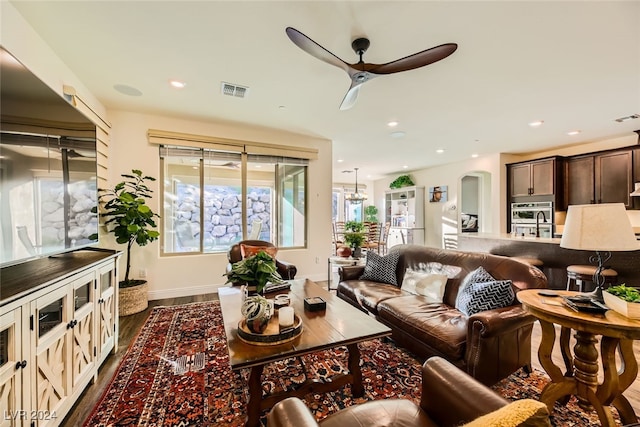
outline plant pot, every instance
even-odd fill
[[[362,251],[361,247],[358,247],[354,248],[352,253],[352,257],[358,259],[362,256]]]
[[[145,282],[135,286],[119,288],[119,316],[126,316],[144,311],[148,306],[148,284],[145,280]]]
[[[273,305],[269,300],[261,296],[247,296],[242,304],[241,310],[242,314],[245,318],[246,324],[249,330],[254,333],[260,334],[264,332],[273,314]]]
[[[634,302],[629,302],[622,299],[617,296],[610,293],[604,290],[603,294],[604,302],[606,306],[624,316],[633,319],[640,319],[640,303]]]

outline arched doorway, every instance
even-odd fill
[[[484,171],[469,172],[460,177],[458,184],[459,188],[458,232],[491,232],[491,216],[492,212],[490,199],[491,191],[491,173]]]

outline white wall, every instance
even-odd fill
[[[157,146],[147,144],[146,131],[151,128],[245,140],[314,147],[319,149],[319,159],[310,161],[307,215],[308,225],[308,249],[281,250],[279,258],[292,262],[298,267],[298,277],[326,281],[326,261],[331,252],[331,196],[332,154],[330,141],[266,129],[253,128],[238,124],[220,124],[182,120],[166,117],[136,114],[119,111],[109,111],[91,94],[77,77],[26,22],[8,1],[0,1],[0,43],[29,69],[62,97],[62,85],[71,85],[94,111],[112,124],[109,166],[109,185],[121,181],[120,174],[137,168],[152,176],[159,177],[159,159]],[[226,254],[216,254],[196,256],[159,257],[159,244],[155,242],[143,248],[134,247],[132,271],[136,277],[140,269],[146,269],[150,285],[150,299],[157,298],[211,292],[224,283],[225,279],[222,275],[226,266]],[[114,243],[112,236],[101,236],[101,246],[121,249],[125,248]],[[160,213],[158,197],[150,201],[155,211]],[[120,264],[123,273],[125,264],[123,259]],[[157,185],[154,191],[158,195]]]
[[[201,122],[156,115],[149,115],[120,111],[108,111],[113,127],[111,136],[112,156],[108,181],[115,183],[121,180],[120,174],[128,172],[132,169],[140,169],[146,174],[160,178],[160,164],[157,145],[149,144],[146,136],[148,129],[156,129],[233,139],[311,147],[319,149],[319,159],[310,161],[308,183],[308,202],[307,213],[308,249],[280,249],[278,258],[295,264],[298,269],[298,277],[326,281],[326,259],[331,248],[331,180],[325,178],[331,176],[331,141],[288,133],[276,130],[224,123]],[[226,253],[199,255],[160,256],[159,240],[143,248],[135,247],[132,265],[132,273],[136,278],[140,269],[146,269],[150,286],[150,298],[195,294],[209,292],[224,284],[225,280],[223,276],[227,263]],[[159,192],[160,183],[156,180],[154,188],[154,197],[149,204],[155,212],[161,213]]]
[[[502,233],[506,232],[506,193],[506,164],[556,155],[568,156],[636,145],[639,137],[634,133],[618,136],[584,144],[561,147],[549,151],[517,155],[504,153],[488,155],[474,159],[408,172],[404,172],[375,181],[374,197],[369,199],[384,213],[384,194],[390,183],[400,175],[409,173],[416,185],[425,187],[426,193],[431,186],[448,185],[448,203],[429,203],[427,194],[425,194],[425,245],[435,247],[443,247],[443,233],[454,233],[459,207],[458,194],[459,188],[458,181],[464,175],[477,172],[487,172],[491,177],[490,182],[486,182],[484,191],[489,193],[487,210],[491,218],[480,218],[484,225],[484,232]],[[632,225],[640,227],[640,211],[628,211]]]
[[[458,194],[459,181],[463,175],[473,172],[487,172],[491,177],[490,182],[486,183],[490,199],[489,208],[489,217],[485,223],[485,231],[490,232],[500,230],[500,221],[507,215],[502,213],[506,208],[506,203],[501,196],[504,185],[501,179],[504,167],[504,158],[498,154],[493,154],[465,161],[443,165],[425,169],[401,173],[410,175],[416,185],[425,187],[425,245],[433,247],[443,247],[443,234],[457,232],[457,226],[459,205]],[[389,185],[399,174],[375,181],[375,204],[383,213],[385,191],[389,189]],[[444,203],[429,203],[428,192],[428,187],[448,185],[448,201]]]

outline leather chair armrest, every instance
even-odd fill
[[[286,280],[291,280],[295,279],[295,275],[297,274],[297,268],[294,264],[286,262],[287,261],[276,260],[276,264],[277,270],[281,277]]]
[[[338,268],[339,278],[340,282],[348,280],[356,280],[360,278],[364,271],[364,266],[342,266]]]
[[[317,427],[318,424],[306,405],[299,398],[287,398],[277,403],[267,415],[267,423],[269,427]]]
[[[510,403],[488,387],[479,382],[463,371],[444,359],[436,356],[428,359],[422,367],[422,394],[420,406],[435,423],[440,426],[454,426],[469,422],[483,415],[498,409]]]
[[[486,338],[503,334],[516,330],[534,323],[535,317],[524,311],[520,305],[514,305],[506,307],[476,313],[469,317],[468,322],[468,337],[478,334],[481,337]],[[469,340],[466,342],[474,342]]]

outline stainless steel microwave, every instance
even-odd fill
[[[540,218],[540,222],[541,224],[553,222],[553,202],[528,202],[524,203],[511,203],[511,224],[536,224],[536,217],[541,211],[545,218]]]

